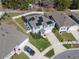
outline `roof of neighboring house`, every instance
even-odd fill
[[[57,12],[53,12],[52,16],[55,21],[58,25],[60,27],[65,26],[69,27],[77,24],[77,23],[64,13],[62,12],[55,11]]]
[[[6,57],[13,49],[13,48],[21,43],[26,39],[26,35],[16,29],[14,26],[6,24],[2,24],[1,26],[0,24],[0,59],[4,59],[4,57]]]
[[[72,14],[78,21],[79,19],[79,13],[77,12],[72,12]]]

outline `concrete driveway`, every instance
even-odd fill
[[[56,54],[60,53],[66,50],[66,49],[62,44],[58,44],[61,43],[59,41],[54,34],[55,33],[49,32],[51,33],[46,33],[46,36],[49,41],[52,45],[53,50],[54,48],[55,54]]]
[[[40,51],[34,46],[29,42],[25,42],[27,41],[23,42],[19,47],[30,59],[50,59],[42,55]],[[24,46],[28,46],[34,50],[35,52],[35,53],[32,57],[28,52],[24,51]]]

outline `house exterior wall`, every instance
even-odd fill
[[[55,23],[53,26],[49,26],[48,24],[48,27],[45,32],[46,33],[51,32],[54,27],[55,27]]]
[[[43,29],[44,31],[45,32],[41,34],[43,34],[47,32],[48,31],[53,31],[51,30],[55,27],[55,23],[48,25],[45,27],[42,25],[39,27],[31,29],[31,32],[36,33],[42,32]]]
[[[33,31],[31,32],[36,33],[37,33],[44,27],[40,26],[39,28],[37,27],[38,28],[33,28]]]
[[[68,28],[69,27],[63,26],[59,28],[59,32],[67,32]]]

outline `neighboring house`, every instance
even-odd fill
[[[16,29],[17,28],[11,25],[6,24],[2,24],[1,26],[0,24],[0,59],[7,59],[7,57],[9,57],[14,53],[10,53],[13,51],[14,47],[15,47],[21,44],[23,41],[27,39],[26,35]]]
[[[79,13],[78,12],[76,13],[77,12],[72,12],[71,17],[71,18],[79,24]]]
[[[52,20],[48,18],[43,15],[39,14],[32,14],[25,16],[25,19],[24,19],[26,23],[28,26],[26,27],[30,28],[28,29],[32,31],[30,32],[37,33],[38,33],[42,35],[43,34],[50,31],[54,28],[55,24],[56,23]]]
[[[62,12],[60,12],[56,11],[58,12],[53,12],[52,16],[54,21],[56,22],[56,27],[59,28],[59,32],[67,32],[70,27],[74,25],[77,25],[77,23],[69,17],[69,16]]]

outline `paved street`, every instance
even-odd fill
[[[2,59],[6,58],[10,55],[12,54],[9,52],[13,51],[14,47],[15,47],[22,43],[27,37],[25,34],[17,30],[16,27],[15,27],[11,25],[6,24],[2,24],[1,26],[0,24],[0,59]],[[18,34],[19,34],[19,35],[18,36]],[[28,41],[28,40],[27,39],[27,41]]]
[[[50,59],[79,59],[79,48],[77,49],[70,49],[61,53],[60,54],[55,56],[52,58]]]

